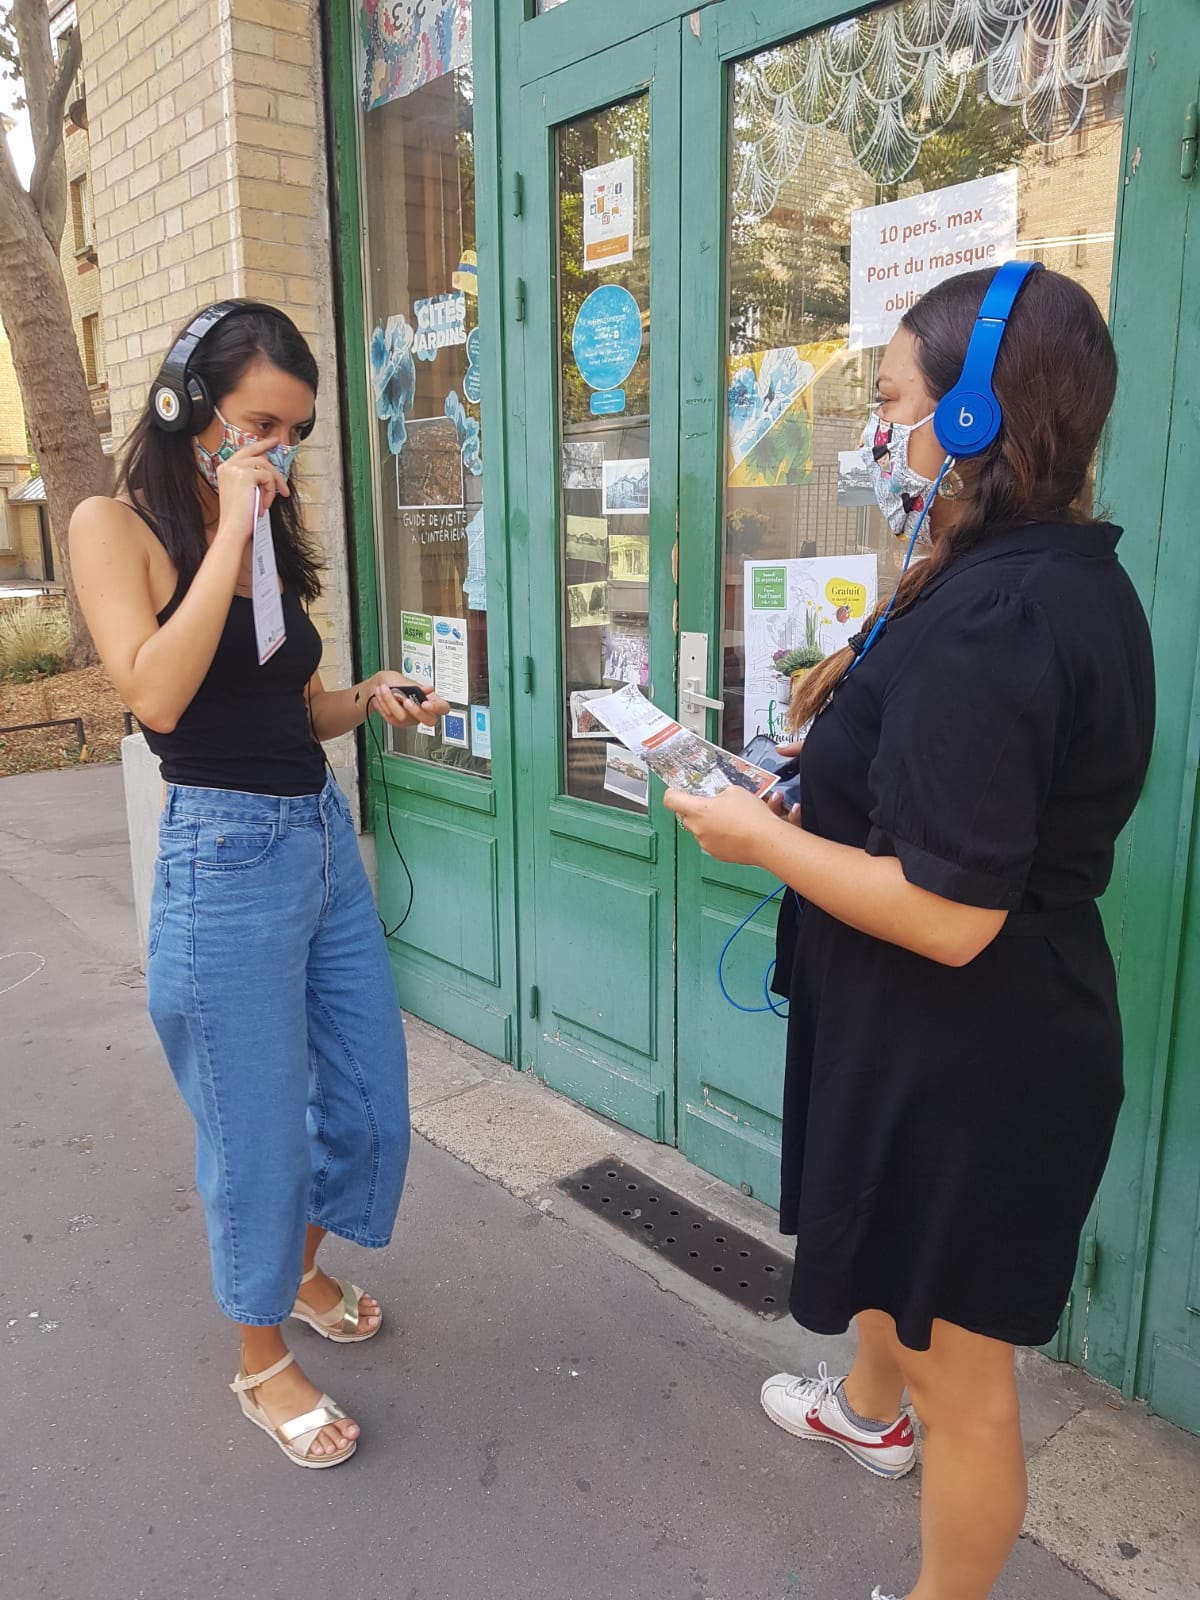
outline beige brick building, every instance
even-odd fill
[[[90,148],[84,80],[82,74],[69,98],[64,125],[64,150],[68,188],[68,205],[60,258],[93,408],[102,436],[111,435],[111,413],[109,404],[100,279],[95,234]],[[61,50],[61,42],[78,24],[76,0],[50,0],[50,24],[52,43]]]
[[[311,523],[327,554],[324,595],[313,615],[325,639],[324,674],[329,684],[349,683],[352,674],[337,394],[339,389],[323,120],[319,8],[286,0],[77,0],[82,39],[105,362],[114,434],[121,440],[136,419],[173,334],[200,307],[230,295],[261,298],[286,309],[312,343],[323,373],[317,429],[301,451],[298,465]],[[352,761],[349,740],[341,761]]]

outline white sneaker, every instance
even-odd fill
[[[876,1586],[873,1590],[871,1600],[898,1600],[899,1597],[884,1595],[880,1587]]]
[[[799,1377],[786,1373],[774,1375],[763,1384],[760,1397],[763,1408],[774,1423],[796,1437],[832,1443],[842,1449],[870,1473],[893,1480],[908,1473],[915,1463],[915,1442],[912,1424],[906,1413],[883,1433],[861,1429],[847,1418],[836,1396],[843,1379],[830,1377],[824,1362],[819,1365],[817,1378]],[[876,1600],[889,1600],[877,1594]]]

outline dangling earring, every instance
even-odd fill
[[[938,497],[952,502],[963,494],[964,485],[960,475],[955,468],[950,468],[943,477],[938,490]]]

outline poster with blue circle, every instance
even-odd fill
[[[605,391],[618,388],[632,372],[641,350],[642,340],[641,312],[633,295],[621,285],[607,284],[598,288],[586,297],[578,311],[572,333],[572,348],[577,367],[590,389]]]

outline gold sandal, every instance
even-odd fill
[[[298,1296],[290,1315],[306,1324],[323,1337],[338,1343],[362,1342],[375,1336],[382,1328],[382,1314],[374,1327],[364,1331],[360,1329],[361,1318],[358,1306],[363,1293],[359,1286],[335,1278],[342,1300],[324,1313],[318,1313]],[[301,1278],[301,1285],[311,1281],[317,1276],[319,1269],[315,1266]]]
[[[295,1361],[294,1353],[288,1352],[282,1359],[262,1373],[246,1375],[242,1373],[228,1386],[237,1396],[243,1414],[258,1427],[272,1436],[290,1460],[302,1467],[318,1469],[337,1465],[348,1459],[357,1449],[357,1439],[351,1440],[335,1453],[314,1458],[307,1454],[321,1430],[337,1421],[347,1420],[347,1415],[325,1392],[321,1395],[318,1405],[310,1411],[278,1425],[272,1424],[262,1407],[251,1392],[280,1373]]]

